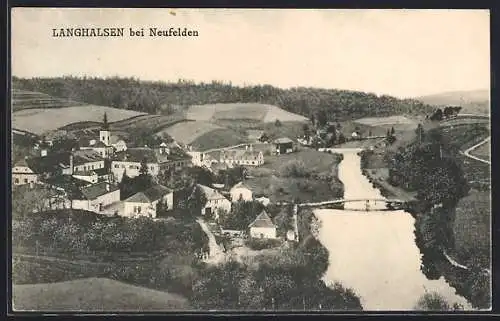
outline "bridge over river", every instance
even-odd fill
[[[356,210],[365,212],[366,211],[392,211],[406,208],[408,202],[403,200],[397,199],[371,198],[361,198],[357,199],[339,199],[327,201],[310,203],[304,203],[296,204],[300,207],[330,208],[339,209],[339,206],[344,206],[349,203],[349,211],[356,211]]]

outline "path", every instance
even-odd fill
[[[220,262],[224,259],[225,255],[221,248],[220,247],[217,243],[215,237],[204,220],[200,218],[199,217],[196,221],[207,235],[209,240],[209,255],[207,259],[205,259],[206,264],[207,263],[216,264]]]
[[[444,256],[450,264],[461,269],[468,270],[470,270],[470,268],[466,266],[459,263],[450,256],[449,256],[445,250],[442,251],[442,252]],[[491,274],[491,272],[489,269],[483,268],[481,271],[484,273]]]
[[[470,152],[491,140],[491,136],[490,136],[477,144],[469,148],[463,152],[460,152],[464,155],[470,158],[484,163],[491,164],[491,162],[487,160],[482,159],[478,157],[471,155]]]

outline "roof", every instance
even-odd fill
[[[275,140],[274,141],[275,144],[285,144],[292,143],[294,142],[290,139],[286,137],[282,138],[279,138]]]
[[[76,166],[81,165],[92,162],[102,161],[103,159],[99,153],[95,151],[91,150],[79,150],[73,152],[73,165]]]
[[[110,142],[111,144],[115,144],[121,141],[125,142],[123,138],[117,135],[111,135],[110,138]]]
[[[43,180],[47,183],[47,184],[65,189],[66,190],[77,188],[79,188],[91,184],[87,181],[78,179],[69,175],[59,175],[57,176],[51,177]]]
[[[245,183],[241,182],[240,182],[236,184],[230,189],[241,188],[249,189],[250,191],[250,187],[248,187]]]
[[[197,183],[197,187],[199,187],[204,194],[208,201],[209,200],[213,200],[226,199],[223,195],[216,190],[204,185],[198,184]]]
[[[235,149],[231,150],[221,151],[220,157],[225,159],[242,160],[257,160],[261,152],[257,151],[253,151],[244,149]]]
[[[135,194],[125,200],[126,202],[143,203],[151,203],[155,201],[160,199],[173,191],[162,185],[157,184],[151,187],[144,191]]]
[[[58,153],[50,153],[45,156],[34,157],[26,160],[29,167],[36,173],[52,173],[57,171],[63,167],[69,167],[70,152],[60,152]]]
[[[101,176],[105,175],[110,174],[110,172],[108,168],[98,168],[100,169],[96,169],[92,170],[99,176]]]
[[[95,199],[100,196],[113,192],[119,189],[118,187],[110,184],[106,182],[99,182],[101,183],[94,184],[87,186],[85,186],[80,189],[81,195],[84,199],[91,200]]]
[[[148,163],[157,163],[158,161],[157,155],[153,149],[146,147],[140,147],[138,148],[128,148],[127,151],[118,152],[113,159],[115,161],[123,161],[141,163],[144,159]]]
[[[267,227],[275,227],[275,226],[271,219],[265,211],[262,211],[257,217],[249,226],[250,227],[262,228]]]

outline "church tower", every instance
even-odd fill
[[[109,125],[107,119],[107,115],[108,114],[104,113],[103,121],[103,125],[99,133],[99,137],[100,141],[104,143],[107,146],[111,145],[110,144],[110,136]]]

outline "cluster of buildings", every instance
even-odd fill
[[[193,151],[192,147],[186,151],[175,142],[159,142],[156,146],[146,147],[128,147],[124,139],[111,133],[105,117],[103,126],[96,137],[80,139],[77,147],[70,150],[51,151],[52,141],[37,143],[33,148],[39,151],[39,156],[26,158],[14,164],[12,170],[12,185],[22,185],[31,189],[39,188],[51,191],[47,196],[46,209],[74,208],[104,214],[131,217],[147,216],[153,218],[157,216],[157,209],[160,203],[168,210],[174,209],[174,191],[156,182],[150,187],[123,200],[118,185],[125,175],[132,178],[140,175],[141,167],[147,166],[148,174],[155,178],[164,171],[176,171],[193,165],[210,168],[222,165],[227,167],[240,166],[260,166],[264,164],[264,153],[254,149],[252,144],[239,148],[235,148],[205,151]],[[218,219],[219,210],[231,212],[232,204],[240,200],[249,201],[256,200],[261,202],[266,206],[270,203],[267,197],[256,197],[246,183],[240,182],[228,191],[199,184],[195,185],[204,194],[206,201],[201,210],[201,215],[206,215]],[[267,214],[262,211],[248,228],[252,237],[276,238],[276,227]],[[294,142],[287,138],[281,138],[268,143],[271,153],[279,155],[295,151]],[[255,133],[256,142],[262,137],[262,133]]]

